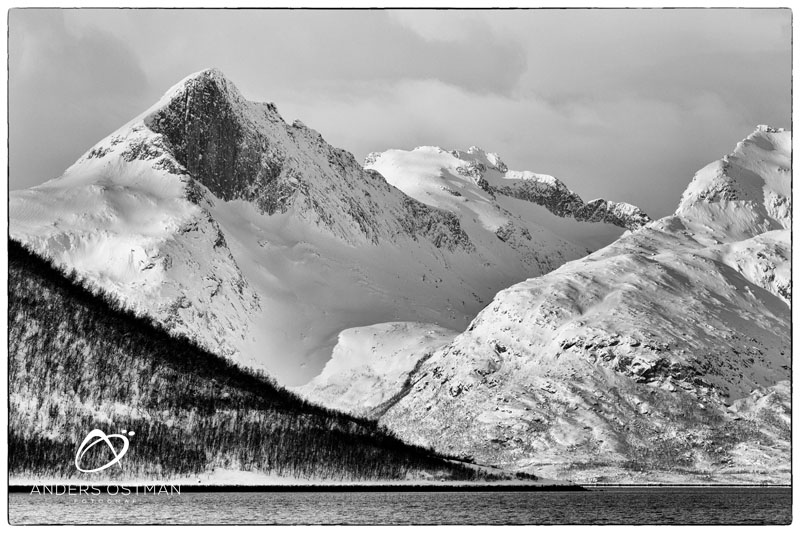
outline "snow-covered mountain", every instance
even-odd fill
[[[462,225],[468,230],[469,225],[478,231],[487,230],[500,237],[503,242],[514,242],[517,247],[535,249],[538,243],[515,235],[531,231],[526,226],[543,227],[569,241],[578,243],[592,251],[615,240],[627,229],[635,230],[650,221],[649,217],[635,206],[598,199],[586,203],[556,177],[527,171],[511,171],[496,153],[488,153],[474,146],[465,151],[446,151],[437,147],[423,146],[410,151],[396,150],[370,153],[365,160],[365,168],[379,171],[388,182],[420,202],[461,214]],[[489,244],[499,248],[495,239],[487,239]]]
[[[374,392],[350,409],[371,413],[405,439],[451,453],[473,456],[478,462],[529,469],[543,475],[587,481],[628,482],[729,482],[763,480],[788,483],[790,468],[790,322],[791,132],[760,127],[727,156],[697,172],[674,215],[653,222],[586,257],[501,291],[461,335],[430,353],[430,345],[403,364],[412,371],[404,378],[393,373],[381,395]],[[326,391],[336,390],[342,408],[350,390],[361,385],[356,370],[336,358],[348,355],[339,349],[328,368],[348,368],[346,380],[327,370],[303,389],[305,395],[327,402]],[[369,348],[380,352],[381,344],[374,340]],[[378,388],[372,372],[369,386]]]
[[[319,134],[300,123],[285,124],[273,104],[248,102],[217,69],[191,75],[170,89],[155,105],[95,145],[59,177],[35,188],[10,193],[10,235],[120,297],[125,303],[214,350],[246,364],[264,368],[285,384],[302,383],[321,371],[342,330],[390,321],[422,321],[461,331],[497,291],[529,277],[543,274],[586,254],[585,245],[557,235],[525,214],[498,203],[475,183],[472,188],[485,194],[487,219],[458,204],[436,205],[409,197],[374,170],[364,170],[348,152],[333,148]]]

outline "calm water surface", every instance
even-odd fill
[[[186,493],[179,495],[142,495],[108,500],[95,497],[95,501],[68,496],[9,494],[9,519],[12,524],[82,523],[159,524],[211,523],[306,524],[787,524],[791,522],[791,488],[609,488],[580,492],[353,492],[349,493],[323,492]]]

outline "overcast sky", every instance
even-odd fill
[[[791,103],[791,12],[787,10],[543,10],[482,11],[14,10],[9,17],[9,77],[10,189],[27,188],[57,176],[93,144],[154,103],[163,92],[186,75],[208,67],[219,67],[249,99],[274,102],[288,123],[297,118],[361,160],[370,151],[431,145],[460,150],[475,145],[498,153],[512,169],[554,174],[586,200],[600,196],[634,203],[656,218],[671,213],[695,170],[731,151],[759,123],[789,128]]]

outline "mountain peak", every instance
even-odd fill
[[[152,117],[165,107],[169,106],[175,99],[185,98],[187,94],[198,90],[215,91],[216,96],[222,96],[237,101],[244,100],[235,85],[225,77],[224,73],[219,68],[207,68],[191,74],[182,79],[167,90],[155,105],[154,105],[140,117],[149,125]]]
[[[219,68],[215,67],[210,67],[197,72],[189,76],[191,78],[196,78],[205,77],[214,79],[214,78],[218,79],[227,80],[224,74]]]
[[[211,83],[222,86],[230,86],[235,90],[235,86],[228,79],[221,70],[215,67],[211,67],[198,71],[187,76],[165,93],[168,94],[177,88],[184,88],[190,85],[199,83],[204,84]]]
[[[223,72],[218,68],[214,67],[210,67],[190,74],[174,85],[172,88],[184,86],[188,83],[194,81],[214,81],[229,82]]]
[[[780,133],[785,131],[784,128],[774,128],[768,125],[761,124],[757,125],[756,129],[752,135],[760,132],[769,133]]]
[[[165,137],[172,147],[175,157],[195,179],[207,187],[216,196],[224,200],[243,199],[256,202],[261,210],[270,213],[283,210],[291,192],[272,190],[280,186],[279,177],[284,157],[280,139],[286,137],[285,124],[273,105],[248,102],[220,70],[211,68],[190,75],[171,88],[144,118],[145,125],[152,131]]]
[[[460,159],[472,162],[500,172],[507,172],[508,168],[500,158],[498,154],[493,152],[487,152],[481,148],[473,145],[465,151],[453,150],[451,154]]]
[[[675,214],[695,233],[705,235],[710,239],[723,241],[752,237],[766,231],[791,228],[791,131],[759,125],[754,132],[738,143],[733,152],[707,165],[696,173],[684,192]]]

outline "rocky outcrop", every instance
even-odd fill
[[[489,187],[492,192],[542,205],[555,214],[562,217],[571,217],[582,222],[603,222],[631,230],[639,229],[652,220],[638,208],[630,204],[613,202],[602,199],[596,199],[585,203],[578,195],[566,187],[563,183],[556,179],[538,179],[539,175],[525,179],[516,179],[509,184],[493,185]]]
[[[254,202],[266,213],[284,212],[297,184],[282,178],[285,155],[271,140],[267,132],[258,129],[256,124],[247,120],[242,108],[247,105],[218,70],[208,70],[186,80],[179,92],[172,97],[167,105],[147,117],[145,123],[152,130],[163,135],[169,142],[175,157],[195,179],[204,185],[217,197],[224,200],[241,199]],[[264,120],[282,125],[283,121],[272,104],[259,104],[257,108]]]

